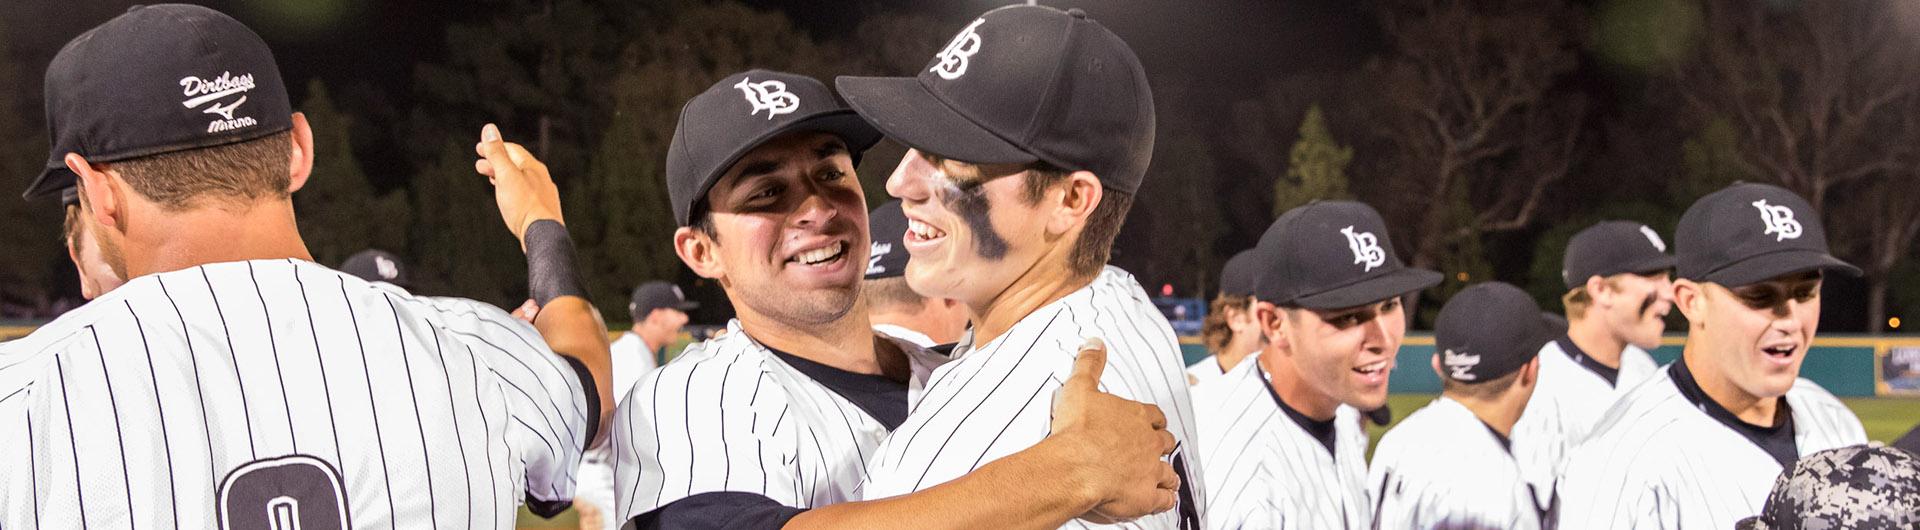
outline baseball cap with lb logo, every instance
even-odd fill
[[[989,11],[963,28],[915,77],[838,77],[836,84],[851,106],[891,138],[928,154],[975,164],[1024,164],[1042,161],[1064,170],[1093,172],[1110,189],[1130,193],[1138,191],[1153,152],[1155,113],[1144,69],[1131,49],[1117,36],[1077,8],[1064,11],[1042,6],[1009,6]]]
[[[756,69],[727,76],[685,103],[669,146],[666,163],[668,190],[677,225],[688,227],[704,202],[706,194],[737,160],[760,145],[788,132],[815,131],[838,135],[845,143],[857,167],[861,154],[880,140],[880,133],[836,98],[823,83],[810,77],[790,73]]]
[[[1255,249],[1248,249],[1240,252],[1228,259],[1222,267],[1221,278],[1221,294],[1232,296],[1249,296],[1253,294],[1260,270],[1261,263]]]
[[[1259,300],[1277,305],[1315,309],[1339,309],[1374,303],[1437,285],[1443,279],[1439,273],[1405,266],[1397,256],[1381,216],[1370,206],[1352,201],[1317,201],[1289,210],[1274,222],[1262,236],[1256,248],[1261,263],[1253,294]]]
[[[1444,377],[1457,382],[1470,384],[1484,382],[1510,374],[1532,360],[1544,346],[1559,335],[1532,298],[1518,287],[1502,282],[1486,282],[1470,286],[1457,293],[1442,307],[1435,320],[1435,355],[1439,356]]]
[[[1831,270],[1854,276],[1861,275],[1860,269],[1830,255],[1823,225],[1814,209],[1800,196],[1779,186],[1751,183],[1737,183],[1697,200],[1684,214],[1676,231],[1677,277],[1700,282],[1710,282],[1731,288],[1749,285],[1785,275],[1816,270]]]
[[[138,6],[68,42],[53,59],[45,75],[45,108],[51,144],[47,165],[23,195],[29,199],[48,197],[76,185],[77,176],[64,166],[67,153],[78,153],[91,162],[112,162],[252,140],[292,128],[291,104],[271,51],[257,34],[231,17],[205,7],[176,4]]]
[[[1569,290],[1585,285],[1588,279],[1595,276],[1604,277],[1627,273],[1653,273],[1675,267],[1675,258],[1667,253],[1667,245],[1656,230],[1646,225],[1628,221],[1603,221],[1581,231],[1569,240],[1564,257],[1562,274],[1564,283]]]

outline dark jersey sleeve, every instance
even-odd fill
[[[752,530],[777,530],[805,510],[783,505],[765,496],[742,492],[708,492],[687,497],[633,517],[622,526],[622,530],[718,530],[729,529]]]

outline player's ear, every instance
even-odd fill
[[[1441,381],[1446,381],[1448,377],[1442,366],[1440,353],[1437,352],[1430,356],[1430,366],[1434,373],[1439,377]]]
[[[1086,171],[1076,171],[1068,174],[1063,185],[1064,193],[1058,203],[1051,204],[1043,203],[1044,206],[1049,206],[1047,232],[1055,234],[1066,234],[1074,227],[1084,224],[1104,197],[1104,189],[1094,174]],[[1030,173],[1028,178],[1033,178]]]
[[[673,239],[674,249],[680,260],[702,278],[721,279],[725,276],[725,267],[718,258],[715,242],[705,232],[689,227],[680,227],[675,231]]]
[[[1706,285],[1683,279],[1674,280],[1672,287],[1675,305],[1689,321],[1690,325],[1703,322],[1707,312]]]
[[[290,135],[292,144],[288,162],[290,179],[288,190],[290,194],[301,189],[311,175],[315,155],[312,130],[303,113],[295,112],[291,117],[293,126]]]
[[[1611,293],[1611,287],[1604,277],[1596,275],[1588,277],[1584,286],[1583,286],[1588,294],[1591,306],[1601,306],[1602,297]]]
[[[1530,388],[1537,384],[1538,371],[1541,363],[1540,359],[1536,354],[1527,364],[1522,367],[1520,378],[1518,385]]]
[[[125,183],[117,174],[104,165],[96,166],[77,153],[68,153],[63,160],[67,168],[77,175],[77,184],[82,206],[82,214],[93,216],[94,221],[103,226],[118,228],[120,224],[118,220],[123,213],[126,188]]]

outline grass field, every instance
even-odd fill
[[[1903,435],[1920,421],[1920,398],[1847,398],[1843,400],[1860,418],[1870,439],[1889,444]],[[552,520],[543,520],[523,510],[519,521],[522,530],[550,530],[577,527],[577,519],[571,510]],[[1395,423],[1432,400],[1436,396],[1429,394],[1390,395],[1389,402],[1395,414]],[[1370,428],[1371,440],[1377,442],[1387,428],[1376,427]]]

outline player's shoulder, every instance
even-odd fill
[[[1700,412],[1680,394],[1669,373],[1663,371],[1631,388],[1605,412],[1590,434],[1590,441],[1612,440],[1625,441],[1681,435],[1679,431],[1666,428],[1704,414]]]
[[[158,275],[149,275],[129,281],[123,286],[62,314],[51,321],[36,328],[27,336],[0,344],[0,366],[21,366],[34,360],[58,354],[68,349],[84,345],[91,347],[89,331],[94,328],[107,328],[106,334],[116,336],[133,331],[120,326],[131,326],[135,304],[145,307],[160,297],[157,287]],[[159,325],[157,321],[142,324]]]
[[[721,385],[694,384],[693,379],[758,377],[769,369],[772,359],[769,351],[750,337],[741,328],[738,320],[728,323],[727,332],[717,337],[690,344],[670,362],[642,376],[635,385],[634,394],[641,394],[640,387],[652,388],[656,385],[674,386],[683,392],[672,397],[692,402],[717,403],[737,393],[723,391]],[[762,388],[761,396],[776,394],[780,388]]]
[[[1817,383],[1804,377],[1797,378],[1788,392],[1789,399],[1810,405],[1838,407],[1844,408],[1844,404],[1839,398]]]

